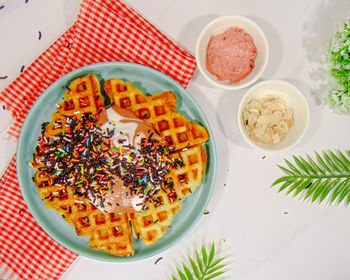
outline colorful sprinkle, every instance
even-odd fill
[[[88,195],[93,204],[103,206],[105,200],[104,196],[111,191],[115,176],[119,177],[128,193],[144,195],[147,200],[151,198],[162,188],[166,188],[170,200],[175,201],[177,197],[172,179],[165,178],[172,167],[183,164],[182,160],[175,162],[168,158],[168,149],[158,140],[150,135],[147,139],[143,138],[140,142],[140,146],[136,148],[130,145],[122,145],[118,147],[111,146],[110,138],[114,135],[115,130],[108,130],[104,132],[97,126],[97,119],[90,114],[84,114],[77,116],[67,117],[63,132],[51,139],[45,139],[46,123],[42,125],[42,135],[39,139],[37,151],[32,162],[45,162],[43,169],[53,175],[53,183],[72,187],[74,193],[84,196]],[[157,201],[156,205],[161,205],[162,201]]]

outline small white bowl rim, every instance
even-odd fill
[[[212,85],[225,89],[232,90],[241,89],[249,86],[259,79],[266,68],[269,58],[269,44],[266,35],[257,23],[247,17],[239,15],[226,15],[217,18],[208,23],[203,29],[198,37],[196,42],[195,53],[195,57],[198,67],[200,71],[203,75]],[[264,57],[263,64],[259,71],[254,79],[244,81],[237,84],[230,85],[226,85],[222,83],[216,81],[206,73],[201,62],[199,58],[199,49],[202,38],[208,29],[213,25],[220,21],[228,20],[226,19],[238,19],[247,22],[253,26],[258,32],[262,38],[266,49],[266,53]]]
[[[250,146],[256,149],[264,152],[275,153],[286,151],[291,149],[297,145],[304,137],[307,131],[309,125],[310,119],[310,112],[309,105],[305,97],[299,89],[294,85],[286,81],[282,80],[266,80],[252,86],[245,94],[241,100],[237,112],[237,121],[240,132],[243,137]],[[253,91],[257,88],[267,84],[276,84],[285,85],[293,88],[294,92],[300,97],[304,104],[306,109],[306,116],[304,128],[297,139],[289,145],[283,148],[275,150],[266,149],[258,145],[252,140],[244,133],[244,128],[241,121],[243,108],[248,101],[251,93]]]

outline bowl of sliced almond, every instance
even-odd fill
[[[242,99],[239,106],[237,114],[238,126],[243,137],[250,146],[256,149],[266,152],[276,152],[289,150],[301,141],[305,134],[309,124],[310,112],[308,104],[303,94],[293,85],[287,82],[279,80],[268,80],[260,83],[250,88]]]

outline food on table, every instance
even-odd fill
[[[245,107],[242,115],[245,128],[247,129],[249,137],[251,137],[254,141],[269,144],[278,144],[285,138],[293,124],[293,111],[289,108],[288,108],[284,99],[271,95],[266,95],[260,98],[251,100]]]
[[[251,73],[251,72],[254,67],[255,59],[257,55],[257,50],[253,42],[253,38],[246,32],[242,29],[237,27],[229,27],[227,30],[220,34],[211,37],[208,46],[207,51],[206,66],[209,72],[214,75],[220,80],[227,80],[231,83],[238,83]]]
[[[134,238],[142,238],[146,245],[152,244],[163,236],[182,206],[182,200],[193,192],[203,181],[207,159],[205,149],[201,144],[208,140],[209,136],[205,128],[184,118],[179,112],[173,111],[176,107],[176,96],[169,92],[147,96],[131,84],[118,79],[111,80],[104,82],[112,103],[108,108],[104,105],[99,82],[96,75],[87,75],[71,82],[62,100],[57,106],[57,111],[53,113],[51,123],[42,123],[42,134],[33,156],[32,166],[37,169],[34,179],[40,196],[47,207],[55,209],[69,223],[75,227],[77,235],[89,236],[89,245],[95,249],[103,249],[108,253],[118,256],[127,256],[135,253],[132,243],[130,221],[133,228]]]

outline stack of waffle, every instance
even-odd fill
[[[180,163],[173,167],[167,175],[163,186],[153,195],[142,212],[126,213],[105,213],[94,207],[89,198],[65,184],[59,184],[55,178],[56,174],[47,171],[46,162],[42,155],[46,148],[48,142],[63,134],[73,133],[70,121],[72,117],[79,122],[85,113],[96,117],[104,109],[104,105],[99,82],[95,74],[73,80],[65,93],[64,99],[58,105],[57,111],[53,114],[51,122],[43,127],[43,136],[34,153],[33,166],[37,169],[34,179],[40,196],[47,207],[54,209],[69,223],[75,227],[78,236],[84,235],[89,237],[89,245],[95,249],[102,249],[111,254],[118,256],[126,256],[134,254],[132,243],[130,222],[134,238],[142,238],[146,245],[150,245],[164,236],[174,217],[181,209],[184,198],[190,195],[203,182],[207,158],[204,146],[200,145],[208,140],[209,136],[205,127],[188,120],[180,113],[176,111],[176,96],[170,92],[165,92],[148,96],[143,93],[131,83],[116,79],[105,81],[105,90],[111,101],[115,106],[131,110],[140,118],[148,122],[166,139],[170,151],[169,158]]]

